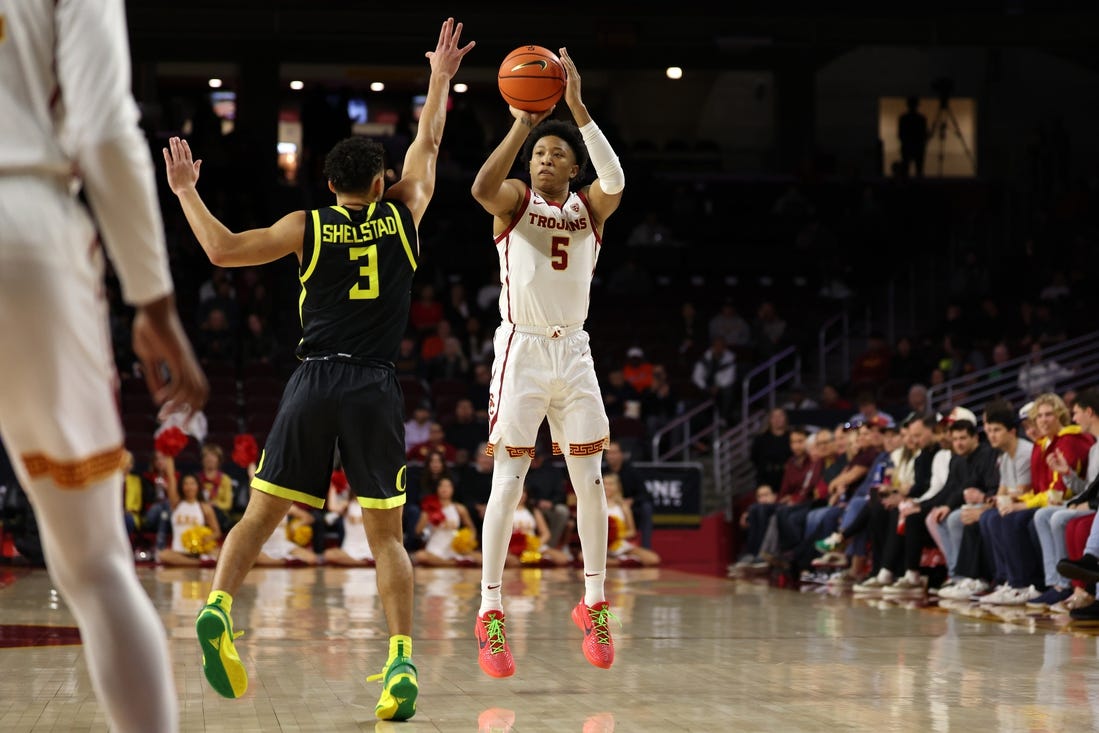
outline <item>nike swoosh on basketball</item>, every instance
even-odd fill
[[[539,66],[541,70],[545,71],[548,65],[547,61],[543,59],[538,60],[533,60],[524,62],[512,67],[511,71],[517,71],[529,66]]]

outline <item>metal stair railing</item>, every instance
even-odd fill
[[[977,415],[986,402],[997,397],[1005,399],[1019,407],[1037,395],[1027,394],[1019,384],[1020,370],[1032,359],[1029,354],[946,381],[929,389],[929,403],[936,409],[945,409],[960,405],[974,410]],[[1099,330],[1042,349],[1041,356],[1044,361],[1055,361],[1071,373],[1057,381],[1054,386],[1061,391],[1099,385]]]
[[[823,323],[818,331],[819,369],[820,387],[828,383],[828,354],[837,349],[841,351],[840,360],[840,381],[845,382],[849,381],[851,364],[850,351],[850,324],[848,312],[844,310]],[[839,335],[829,340],[829,333],[838,323],[839,329]]]
[[[733,497],[740,493],[753,490],[755,486],[755,469],[750,457],[750,450],[752,441],[766,423],[769,410],[760,410],[724,432],[714,442],[713,462],[714,484],[714,494],[726,513],[727,518],[731,520]]]
[[[719,434],[713,443],[714,460],[713,465],[715,494],[726,508],[726,513],[731,511],[732,498],[737,494],[754,488],[755,470],[750,459],[751,442],[767,422],[769,411],[775,407],[778,390],[787,383],[800,384],[802,363],[797,349],[791,346],[775,355],[745,374],[741,381],[741,420]],[[761,386],[753,391],[753,385],[761,375],[766,377]],[[766,402],[766,408],[753,411],[753,407]]]
[[[720,429],[716,402],[711,399],[698,404],[670,421],[652,434],[651,441],[651,453],[654,462],[687,461],[691,460],[691,450],[696,442],[714,435]],[[712,414],[702,427],[696,427],[707,412]],[[669,446],[661,452],[661,444],[666,436],[669,440]],[[676,437],[681,437],[679,443],[675,442]]]
[[[768,409],[775,408],[777,389],[790,382],[797,386],[801,384],[801,358],[795,346],[790,346],[748,372],[741,380],[742,396],[741,405],[742,421],[747,422],[752,406],[766,398],[768,402]],[[752,392],[753,381],[760,375],[767,375],[768,379],[758,391]],[[779,371],[787,366],[787,360],[792,360],[792,367]]]

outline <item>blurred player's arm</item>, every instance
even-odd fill
[[[124,300],[138,309],[133,322],[133,343],[153,399],[162,406],[161,415],[178,410],[199,409],[205,404],[209,387],[178,318],[168,263],[161,213],[157,202],[152,160],[144,137],[138,126],[138,110],[131,92],[130,56],[123,1],[86,2],[72,1],[57,4],[56,69],[67,115],[63,141],[75,163],[106,251],[119,278]]]
[[[67,2],[57,5],[57,73],[67,115],[63,140],[75,163],[107,251],[118,274],[125,301],[138,306],[163,297],[173,292],[160,210],[157,203],[152,160],[144,137],[138,125],[138,110],[131,93],[130,61],[123,2],[116,0],[104,2]]]

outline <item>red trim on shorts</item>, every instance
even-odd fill
[[[497,420],[503,400],[503,388],[510,351],[511,346],[515,335],[514,329],[510,334],[505,348],[504,357],[501,363],[500,371],[499,392],[496,396],[496,410],[490,421],[488,434],[491,435]]]
[[[587,443],[569,443],[569,455],[574,456],[588,456],[597,454],[603,451],[608,438],[606,437]]]

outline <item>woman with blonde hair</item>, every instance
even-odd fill
[[[624,561],[634,561],[643,566],[654,566],[660,564],[661,558],[657,553],[635,542],[638,534],[632,515],[623,498],[621,481],[617,475],[608,473],[604,477],[604,487],[610,520],[616,525],[617,531],[609,534],[608,560],[610,564],[622,565]]]

